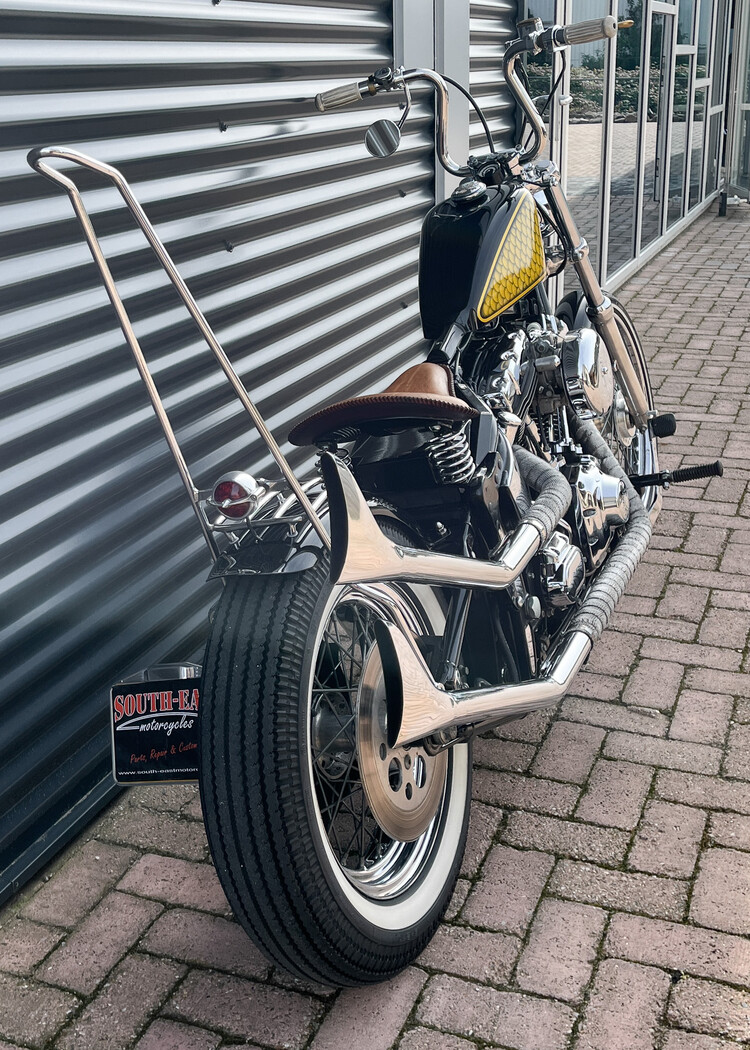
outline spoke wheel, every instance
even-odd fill
[[[388,749],[385,697],[374,623],[395,616],[428,648],[442,632],[445,619],[440,591],[426,586],[331,588],[325,555],[313,568],[293,575],[229,579],[218,606],[204,660],[201,718],[200,786],[209,843],[220,880],[239,922],[270,959],[291,973],[330,986],[362,985],[392,978],[421,953],[435,931],[453,893],[465,846],[471,791],[471,746],[462,743],[435,757],[418,747]],[[383,526],[397,542],[412,544],[415,538],[390,520]]]

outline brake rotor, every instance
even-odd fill
[[[387,715],[385,686],[380,656],[377,646],[373,646],[368,656],[360,681],[357,705],[357,743],[361,781],[370,810],[380,826],[391,839],[407,842],[415,840],[426,831],[438,810],[444,791],[448,761],[447,751],[430,756],[421,746],[389,748],[387,740]]]

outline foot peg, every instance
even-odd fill
[[[663,471],[656,473],[641,475],[631,475],[630,480],[634,487],[639,490],[654,486],[666,488],[673,484],[684,483],[706,478],[723,476],[723,466],[721,460],[712,463],[688,467],[671,471]]]
[[[675,416],[671,413],[664,413],[649,419],[649,426],[652,434],[658,438],[667,438],[672,436],[676,433],[677,422]]]

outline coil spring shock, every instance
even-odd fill
[[[473,477],[476,468],[469,444],[465,424],[460,430],[440,433],[424,446],[435,477],[440,484],[449,485],[465,484]]]

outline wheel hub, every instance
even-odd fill
[[[414,841],[427,830],[439,807],[443,795],[448,761],[447,752],[431,755],[421,746],[389,748],[387,740],[387,711],[385,685],[380,656],[377,646],[373,646],[368,656],[360,682],[357,706],[357,744],[361,780],[370,809],[381,827],[393,839],[405,842]]]

